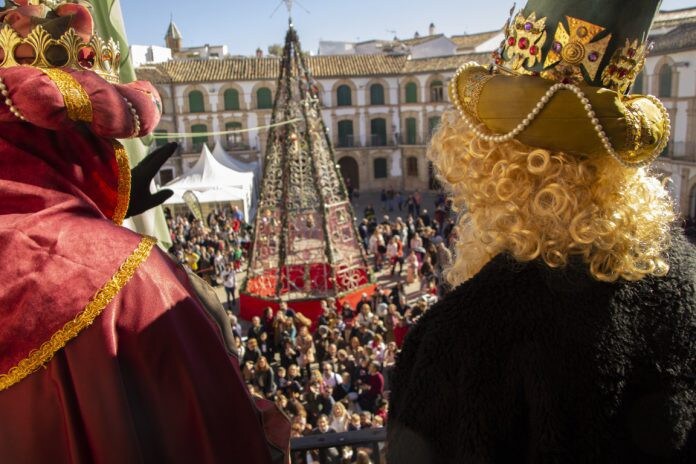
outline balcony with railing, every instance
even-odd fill
[[[356,146],[356,141],[359,143],[359,140],[356,139],[353,134],[340,134],[336,146],[338,148],[352,148]]]
[[[386,428],[370,428],[351,432],[319,434],[291,439],[291,463],[307,462],[306,458],[307,452],[311,454],[313,461],[322,464],[337,462],[353,462],[358,449],[365,450],[373,464],[386,464],[383,454],[383,450],[387,434]],[[350,455],[353,457],[343,458]]]

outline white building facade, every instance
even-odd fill
[[[369,191],[391,188],[405,191],[424,190],[435,187],[431,166],[426,157],[427,143],[443,112],[450,107],[447,89],[449,80],[459,66],[469,61],[490,63],[490,52],[503,36],[498,31],[448,38],[434,35],[408,43],[410,54],[373,53],[364,54],[348,49],[346,54],[308,57],[308,64],[313,73],[323,106],[323,116],[336,152],[336,159],[344,175],[356,189]],[[167,164],[159,174],[162,183],[185,172],[197,158],[203,142],[212,147],[218,143],[240,161],[262,160],[272,108],[280,60],[276,58],[227,58],[218,60],[176,60],[160,64],[140,67],[137,71],[139,78],[150,80],[156,85],[164,101],[164,114],[158,129],[159,134],[211,134],[191,137],[169,137],[181,143],[180,154]],[[696,8],[662,13],[653,30],[654,49],[633,91],[637,93],[650,93],[661,98],[671,115],[673,130],[668,148],[655,164],[655,168],[671,179],[670,188],[683,217],[696,218]],[[431,56],[416,59],[411,54],[419,47],[433,47]],[[453,51],[447,56],[438,56],[444,49]]]

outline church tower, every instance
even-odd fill
[[[165,42],[167,47],[171,49],[173,54],[180,52],[182,47],[182,35],[175,23],[174,24],[173,19],[170,19],[170,23],[167,32],[165,36]]]

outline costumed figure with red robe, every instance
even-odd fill
[[[149,194],[149,184],[157,169],[176,148],[172,143],[158,150],[131,171],[126,152],[116,139],[146,136],[159,122],[161,101],[154,87],[146,82],[116,84],[120,55],[116,45],[93,36],[91,13],[81,4],[16,0],[0,11],[0,184],[0,282],[0,460],[4,463],[34,462],[167,463],[287,463],[289,424],[270,401],[252,400],[241,378],[229,324],[215,295],[199,282],[194,282],[157,245],[155,239],[135,233],[120,226],[124,218],[160,204],[169,193]]]

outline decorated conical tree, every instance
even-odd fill
[[[334,297],[338,305],[345,300],[355,304],[363,293],[372,293],[374,287],[365,252],[359,239],[352,209],[343,180],[336,165],[333,148],[321,115],[318,90],[300,46],[296,31],[290,24],[286,38],[273,110],[264,163],[262,185],[256,217],[247,278],[242,288],[240,302],[242,318],[258,315],[268,306],[275,307],[284,300],[291,308],[313,319],[319,315],[321,300]]]

